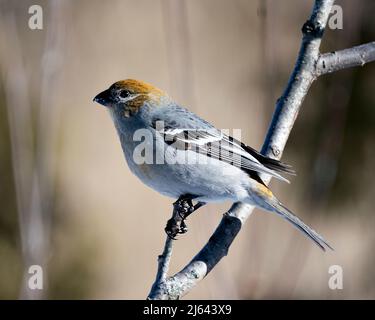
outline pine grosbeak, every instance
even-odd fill
[[[164,195],[177,199],[177,203],[184,205],[189,204],[183,220],[192,212],[208,202],[223,201],[244,202],[277,214],[291,223],[324,250],[326,246],[331,248],[324,239],[281,204],[262,180],[259,174],[266,174],[281,180],[287,180],[279,173],[293,173],[291,167],[279,161],[264,156],[248,146],[217,129],[212,125],[195,114],[180,106],[162,91],[151,85],[140,81],[130,79],[116,82],[93,99],[108,108],[119,136],[124,154],[130,169],[142,182]],[[173,231],[169,230],[173,237],[184,230]],[[197,202],[194,206],[193,200]]]

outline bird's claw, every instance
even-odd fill
[[[186,224],[184,220],[182,220],[180,226],[179,234],[180,233],[182,234],[187,233],[188,229]]]
[[[178,223],[174,218],[173,216],[171,219],[169,219],[165,228],[165,231],[169,238],[173,240],[176,240],[176,237],[179,232],[179,228]]]
[[[179,240],[175,237],[179,234],[183,234],[187,232],[188,230],[188,229],[185,222],[183,221],[182,221],[179,223],[173,219],[169,219],[167,225],[165,228],[165,231],[168,237],[173,240]]]
[[[167,224],[165,228],[165,231],[169,238],[173,240],[177,240],[176,236],[179,234],[185,234],[188,230],[187,226],[184,220],[185,220],[187,216],[191,213],[192,204],[185,200],[181,201],[178,201],[174,203],[174,214],[172,218],[168,220]]]
[[[184,219],[194,211],[194,206],[191,200],[189,199],[180,199],[173,203],[175,213],[176,211],[182,220],[183,219]]]

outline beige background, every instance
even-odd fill
[[[281,1],[213,0],[159,1],[148,0],[66,1],[54,6],[52,1],[37,1],[44,8],[44,29],[33,31],[28,28],[28,8],[34,1],[1,1],[1,80],[0,115],[2,119],[0,200],[4,205],[0,210],[1,225],[5,231],[0,236],[0,298],[17,298],[22,284],[22,260],[13,172],[14,158],[11,153],[11,134],[8,121],[10,110],[6,83],[14,69],[16,55],[22,61],[29,101],[33,115],[30,120],[34,134],[44,121],[42,141],[36,135],[33,148],[46,143],[42,156],[44,160],[52,205],[44,214],[52,218],[46,258],[48,285],[44,298],[144,299],[155,277],[157,256],[161,251],[165,236],[163,228],[170,215],[172,201],[147,188],[131,174],[125,163],[115,130],[105,109],[91,101],[96,94],[118,80],[128,78],[141,79],[162,88],[179,102],[220,128],[241,129],[243,141],[257,149],[261,147],[275,102],[285,86],[299,48],[300,28],[309,15],[313,1],[285,0]],[[374,271],[373,161],[374,149],[374,65],[362,69],[341,72],[320,80],[309,93],[282,159],[294,166],[298,173],[290,185],[273,181],[272,188],[282,201],[329,241],[336,251],[324,253],[287,224],[276,217],[257,211],[252,215],[235,241],[227,257],[186,297],[190,299],[293,298],[375,298]],[[176,272],[188,262],[207,240],[230,204],[207,205],[188,220],[189,232],[175,243],[171,271]],[[344,30],[327,30],[323,50],[340,49],[374,39],[374,26],[369,15],[371,1],[360,1],[356,4],[348,0],[339,2],[344,11]],[[328,288],[328,266],[340,264],[344,271],[344,290],[333,291]],[[320,154],[329,153],[341,144],[328,173],[315,166]],[[312,196],[315,185],[327,187],[326,178],[333,172],[333,184],[318,197]],[[362,115],[365,120],[364,127],[357,125]],[[329,119],[341,119],[337,127]],[[45,111],[40,113],[41,102],[45,101]],[[38,111],[43,120],[38,124]],[[47,78],[50,67],[53,76]],[[12,87],[20,88],[20,81]]]

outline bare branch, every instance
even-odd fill
[[[172,253],[173,245],[173,241],[170,237],[166,237],[163,253],[158,256],[158,268],[156,278],[154,283],[148,296],[148,299],[157,299],[161,296],[168,292],[165,288],[164,284],[166,280]]]
[[[277,102],[275,111],[262,148],[262,153],[269,157],[280,159],[287,141],[304,99],[311,85],[318,76],[328,72],[320,72],[319,63],[323,64],[325,58],[326,70],[329,61],[331,72],[350,67],[374,60],[373,44],[358,47],[337,52],[341,54],[339,59],[326,55],[320,56],[319,50],[322,38],[334,0],[316,0],[310,18],[302,27],[303,36],[300,49],[295,66],[283,94]],[[165,278],[159,285],[159,290],[154,286],[150,294],[153,299],[177,299],[188,293],[198,282],[204,278],[227,253],[233,241],[239,232],[243,224],[251,214],[254,208],[247,204],[235,203],[224,216],[219,225],[207,243],[195,257],[179,272],[173,276]],[[270,180],[269,176],[261,176],[267,184]],[[356,58],[349,59],[349,55]]]
[[[319,57],[316,71],[318,76],[348,68],[359,66],[364,66],[365,64],[375,60],[375,42],[371,42],[369,43],[342,50],[323,54]]]

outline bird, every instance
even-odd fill
[[[166,231],[174,240],[177,233],[186,233],[185,219],[193,212],[207,203],[229,201],[249,204],[268,212],[273,213],[289,222],[322,249],[332,248],[325,239],[295,215],[281,203],[264,182],[261,176],[267,175],[282,181],[289,182],[282,174],[296,174],[291,166],[277,160],[263,155],[248,145],[218,129],[210,123],[176,102],[165,92],[151,84],[136,79],[128,79],[115,82],[107,89],[97,94],[93,100],[106,107],[112,119],[120,140],[123,152],[129,168],[143,183],[165,196],[176,199],[175,205],[182,220],[181,226],[177,226],[170,220],[167,224]]]

